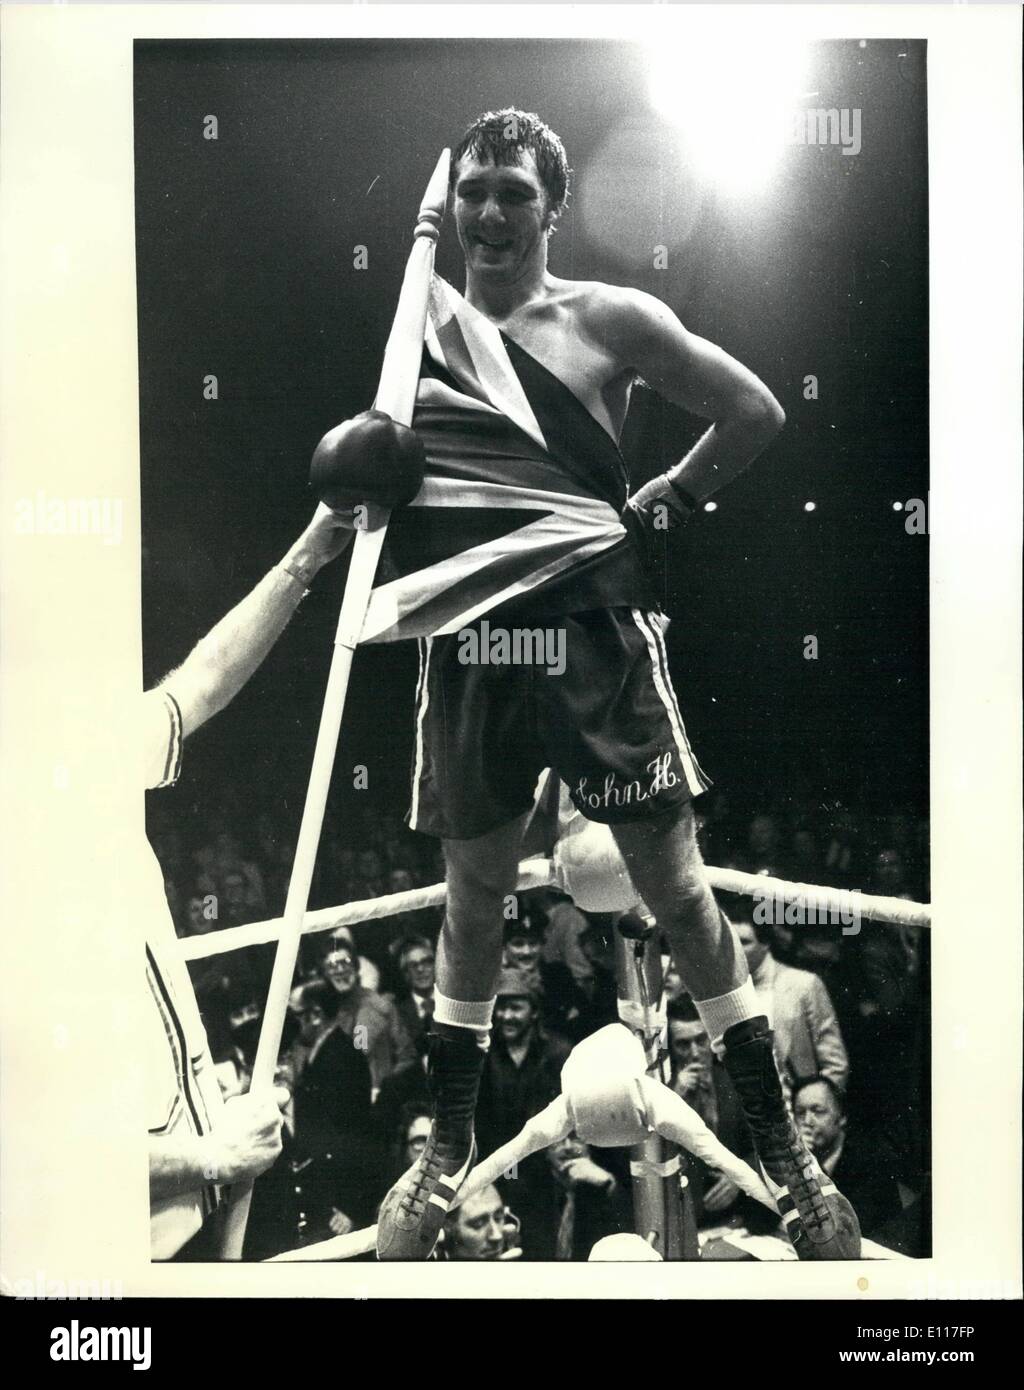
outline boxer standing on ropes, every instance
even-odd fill
[[[458,663],[454,636],[429,639],[429,668],[422,669],[418,724],[427,774],[414,787],[415,827],[442,835],[447,867],[447,907],[438,955],[430,1069],[435,1100],[434,1124],[423,1155],[386,1196],[379,1217],[378,1254],[381,1259],[427,1259],[474,1156],[473,1119],[501,958],[504,900],[514,891],[531,787],[548,754],[583,815],[609,824],[635,885],[669,939],[675,964],[739,1092],[765,1177],[800,1258],[849,1260],[861,1253],[857,1218],[802,1144],[786,1111],[772,1050],[772,1037],[733,929],[715,903],[696,844],[691,799],[708,785],[691,752],[669,681],[661,615],[637,596],[642,531],[676,525],[762,453],[785,422],[781,407],[760,379],[719,348],[689,332],[660,300],[632,289],[556,278],[547,270],[548,242],[567,200],[568,170],[562,142],[536,116],[509,109],[474,121],[452,156],[453,211],[466,265],[466,302],[498,328],[517,375],[532,379],[585,439],[587,451],[621,469],[618,441],[638,376],[674,404],[713,423],[682,462],[629,499],[625,514],[634,577],[623,585],[622,552],[617,552],[619,601],[574,603],[572,585],[547,589],[547,612],[566,632],[567,669],[559,676]],[[518,783],[489,741],[495,729],[526,753]]]

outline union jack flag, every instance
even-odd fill
[[[650,606],[640,558],[621,516],[629,487],[618,446],[577,397],[562,382],[436,275],[432,281],[422,366],[413,425],[425,443],[428,462],[424,484],[413,502],[393,513],[360,641],[381,642],[455,632],[503,604],[525,600],[551,614],[619,604]]]

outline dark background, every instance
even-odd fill
[[[313,447],[327,428],[370,403],[420,196],[437,156],[481,110],[512,104],[539,112],[565,139],[577,192],[551,248],[554,274],[636,285],[662,297],[692,330],[720,344],[765,379],[787,410],[788,426],[768,454],[687,528],[673,551],[665,583],[673,674],[690,735],[703,766],[739,807],[783,808],[791,797],[830,810],[928,813],[927,537],[908,535],[893,502],[928,495],[927,147],[924,43],[856,40],[813,45],[813,106],[862,109],[863,151],[851,158],[834,147],[788,149],[767,192],[734,204],[686,172],[674,133],[648,106],[644,50],[617,42],[436,41],[142,42],[135,44],[135,123],[143,528],[143,621],[147,684],[159,678],[281,555],[313,511],[305,479]],[[229,710],[195,737],[173,803],[180,811],[229,801],[299,822],[345,569],[325,573],[269,661]],[[335,809],[345,815],[353,763],[369,766],[371,799],[389,811],[406,809],[416,645],[365,648],[357,658],[336,776]],[[636,484],[677,460],[705,426],[638,388],[622,444]],[[462,289],[461,257],[449,223],[439,246],[438,270]],[[220,400],[203,400],[205,374],[218,376]],[[818,376],[819,400],[803,400],[805,374]],[[654,243],[668,247],[668,269],[652,269]],[[205,115],[218,116],[219,139],[203,139]],[[805,634],[819,640],[818,660],[803,659]],[[353,269],[354,246],[367,247],[369,269]]]

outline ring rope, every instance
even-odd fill
[[[800,883],[730,869],[706,868],[712,888],[747,896],[770,897],[782,901],[801,899],[811,908],[817,921],[825,925],[830,919],[830,914],[869,919],[891,925],[927,927],[931,926],[931,905],[901,899]],[[367,900],[360,900],[305,914],[303,934],[328,931],[444,904],[447,884],[442,883]],[[180,939],[179,946],[183,960],[197,960],[278,940],[284,918],[275,918]],[[526,891],[559,883],[551,860],[534,858],[521,862],[517,891]]]

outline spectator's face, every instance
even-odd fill
[[[405,1158],[408,1166],[412,1166],[423,1153],[431,1128],[431,1121],[429,1116],[424,1115],[414,1118],[408,1128],[406,1137]]]
[[[435,957],[432,949],[425,947],[412,947],[402,957],[402,974],[409,988],[418,994],[425,994],[433,989],[435,980]]]
[[[669,1048],[671,1060],[676,1071],[691,1065],[699,1065],[710,1075],[713,1057],[709,1038],[702,1022],[674,1020],[669,1020]]]
[[[323,977],[339,995],[348,996],[358,983],[358,965],[352,953],[344,949],[332,950],[325,958],[321,966]]]
[[[477,1261],[497,1259],[505,1249],[505,1220],[504,1205],[495,1188],[491,1187],[468,1199],[458,1210],[449,1231],[452,1241],[452,1259]]]
[[[816,1157],[829,1155],[845,1129],[845,1122],[838,1104],[830,1089],[819,1081],[803,1087],[797,1094],[794,1105],[794,1117],[802,1139]]]
[[[548,1151],[549,1161],[556,1174],[561,1175],[565,1170],[570,1162],[578,1158],[586,1156],[588,1152],[587,1147],[573,1133],[550,1147]]]
[[[778,838],[776,824],[770,816],[757,816],[751,823],[749,833],[749,845],[754,854],[769,854],[774,851]]]
[[[396,893],[410,891],[414,886],[412,876],[407,869],[398,868],[391,871],[389,875],[389,892]]]
[[[670,964],[665,974],[663,987],[666,1002],[672,1002],[682,993],[684,988],[682,980],[674,966]]]
[[[532,1001],[526,998],[505,996],[497,1000],[495,1011],[495,1016],[499,1034],[507,1045],[514,1046],[526,1040],[534,1021],[535,1012]]]
[[[748,967],[752,972],[758,968],[767,956],[769,950],[768,945],[758,940],[754,927],[751,923],[742,922],[736,925],[736,932],[747,959]]]
[[[303,1043],[309,1045],[316,1041],[326,1027],[328,1020],[321,1006],[316,1003],[301,1010],[299,1014],[300,1035]]]
[[[531,935],[524,934],[511,936],[507,941],[505,951],[509,962],[512,967],[531,972],[538,964],[541,952],[541,944],[538,938]]]
[[[190,934],[203,934],[212,929],[216,924],[215,920],[207,918],[204,911],[204,900],[198,896],[194,896],[188,899],[187,908],[187,926]]]

